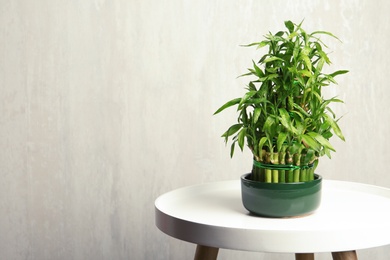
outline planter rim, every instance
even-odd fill
[[[287,189],[292,188],[290,189],[298,188],[298,185],[300,188],[309,187],[310,187],[317,184],[322,182],[322,176],[317,174],[314,174],[314,180],[312,180],[304,182],[281,183],[281,182],[277,183],[273,183],[263,182],[252,180],[247,177],[253,173],[246,173],[241,176],[241,181],[246,185],[268,188],[273,188],[277,189],[278,188],[283,189]]]

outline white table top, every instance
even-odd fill
[[[315,213],[304,217],[279,219],[258,217],[249,214],[242,204],[241,195],[240,180],[211,183],[187,187],[175,190],[162,195],[155,201],[156,217],[156,224],[159,229],[170,236],[186,241],[202,245],[220,248],[251,251],[291,253],[307,253],[344,251],[375,247],[390,244],[390,189],[358,183],[324,180],[323,184],[321,205]]]

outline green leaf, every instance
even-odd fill
[[[256,73],[255,75],[260,78],[261,77],[265,76],[264,75],[263,71],[259,68],[253,60],[252,59],[254,70],[255,68],[255,73]]]
[[[279,77],[279,75],[277,74],[270,74],[266,76],[258,79],[260,80],[258,81],[262,81],[261,82],[273,79]]]
[[[343,135],[341,130],[338,125],[336,121],[332,119],[329,115],[325,114],[324,114],[326,118],[326,120],[330,125],[333,131],[341,140],[345,141],[345,137]]]
[[[268,140],[268,138],[266,137],[262,137],[259,142],[258,149],[259,147],[259,156],[262,157],[262,150],[264,145]]]
[[[326,121],[320,125],[320,129],[323,131],[328,130],[330,126],[330,123]]]
[[[328,82],[333,82],[331,83],[337,84],[337,83],[332,76],[328,75],[324,75],[324,76]]]
[[[294,37],[298,36],[298,32],[296,31],[293,32],[292,31],[288,37],[289,40],[293,39]]]
[[[305,130],[303,124],[298,121],[295,121],[297,134],[299,135],[303,134],[304,130]]]
[[[254,124],[256,124],[261,114],[261,108],[255,108],[253,112],[253,120]]]
[[[314,42],[315,45],[317,50],[320,51],[322,51],[322,47],[320,43],[318,42]]]
[[[280,58],[275,56],[271,56],[273,57],[268,58],[263,61],[262,62],[262,63],[266,63],[271,62],[277,60],[283,61],[284,60]]]
[[[267,46],[269,43],[269,41],[263,40],[265,41],[257,42],[245,45],[241,45],[241,46],[246,47],[257,46],[257,49]]]
[[[255,75],[255,71],[252,69],[247,69],[251,72],[243,74],[238,76],[237,78],[243,77],[246,76]]]
[[[294,30],[294,24],[290,21],[285,21],[284,23],[286,27],[289,31],[291,34]]]
[[[312,64],[310,58],[306,55],[301,52],[300,56],[299,58],[304,61],[305,64],[307,68],[311,73],[312,69]]]
[[[221,136],[224,137],[225,137],[225,141],[227,141],[228,137],[234,134],[241,129],[243,125],[241,124],[236,124],[229,127],[229,129]]]
[[[323,66],[325,62],[325,59],[323,58],[321,58],[318,63],[316,68],[317,72],[318,73],[322,71]]]
[[[324,108],[331,113],[333,117],[336,117],[336,115],[333,110],[329,107]]]
[[[259,49],[268,45],[269,45],[270,42],[268,41],[264,41],[266,40],[262,41],[257,45],[257,49]]]
[[[310,117],[310,116],[302,107],[295,103],[293,103],[293,107],[298,110],[306,117]],[[297,113],[296,111],[293,112]]]
[[[312,149],[308,149],[306,154],[303,159],[303,165],[306,165],[313,161],[315,158],[315,151]]]
[[[281,151],[282,146],[285,141],[287,137],[287,133],[283,132],[280,132],[277,139],[277,151]]]
[[[238,108],[239,111],[241,109],[243,104],[249,99],[254,96],[257,92],[258,91],[250,91],[246,93],[245,94],[244,96],[239,103]]]
[[[234,153],[235,146],[235,142],[233,142],[231,146],[230,153],[230,157],[233,157]]]
[[[298,153],[301,149],[302,145],[301,143],[293,143],[293,145],[288,148],[290,153],[290,154],[294,154]]]
[[[295,79],[301,86],[305,86],[305,83],[302,77],[301,76],[297,76]]]
[[[317,133],[313,132],[309,132],[308,135],[310,135],[312,137],[319,143],[323,146],[333,151],[335,151],[335,150],[328,140],[326,139],[321,135]]]
[[[226,103],[217,110],[214,114],[215,115],[219,113],[225,109],[229,107],[233,106],[240,103],[241,99],[242,98],[237,98],[232,100],[231,100]]]
[[[335,72],[334,72],[328,75],[331,76],[332,78],[338,75],[345,74],[349,72],[348,70],[339,70]]]
[[[281,108],[280,107],[279,112],[281,119],[281,123],[287,128],[289,128],[289,124],[291,123],[290,121],[290,117],[288,113],[285,108]]]
[[[306,32],[302,29],[300,28],[301,35],[303,36],[305,45],[307,47],[309,44],[310,35],[309,37]]]
[[[301,70],[297,72],[303,76],[310,77],[312,76],[312,73],[310,71],[306,70]]]
[[[284,42],[287,40],[285,39],[284,38],[280,36],[275,34],[275,35],[270,34],[269,36],[268,34],[268,37],[274,44],[278,42]]]
[[[321,50],[318,51],[318,52],[321,58],[323,58],[327,64],[330,64],[331,63],[329,58],[325,52]]]
[[[341,41],[340,39],[331,33],[326,31],[316,31],[310,34],[310,36],[312,36],[316,34],[323,34],[328,35],[340,41]]]
[[[326,101],[330,103],[330,102],[343,103],[344,103],[344,101],[340,99],[338,99],[334,97],[335,98],[333,98],[326,100]]]
[[[279,111],[280,117],[280,121],[285,128],[290,132],[297,134],[297,130],[292,124],[289,113],[284,108],[280,108]]]
[[[294,60],[299,57],[300,49],[301,51],[299,43],[299,39],[297,39],[294,44],[293,54]]]
[[[257,91],[256,87],[252,81],[250,82],[249,82],[248,86],[248,90],[251,91]]]
[[[272,132],[272,127],[275,123],[275,119],[271,116],[268,116],[263,126],[263,130],[266,134],[267,133],[271,134]]]
[[[321,148],[321,145],[313,138],[309,135],[305,135],[307,134],[303,135],[302,136],[303,142],[308,146],[318,152],[320,152]]]
[[[247,110],[248,106],[247,105],[243,106],[241,109],[237,110],[240,111],[239,116],[239,122],[241,122],[245,125],[248,125],[249,121],[248,123],[248,115]]]
[[[316,97],[319,102],[323,102],[323,100],[319,93],[315,91],[312,91],[313,97],[313,98]]]
[[[237,141],[239,146],[241,150],[242,152],[244,147],[245,142],[245,138],[247,129],[246,128],[242,128],[238,135],[238,137]]]
[[[325,148],[325,150],[324,148],[325,153],[330,160],[331,158],[330,150]]]
[[[250,104],[252,105],[259,104],[263,103],[272,104],[270,101],[265,98],[253,98],[248,101],[244,103],[246,104]]]

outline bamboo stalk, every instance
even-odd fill
[[[257,181],[262,181],[262,176],[264,171],[263,171],[264,169],[258,167],[254,165],[253,164],[252,173],[252,180]]]
[[[307,175],[307,169],[301,169],[300,181],[303,182],[307,181],[308,180]]]
[[[289,170],[288,172],[287,170],[287,181],[288,183],[292,183],[294,180],[294,172],[293,170]]]
[[[271,164],[274,166],[282,165],[280,166],[291,165],[299,166],[304,165],[303,169],[301,168],[297,168],[289,170],[280,169],[276,168],[269,168],[259,165],[253,165],[252,172],[252,180],[261,182],[274,183],[285,183],[304,182],[314,180],[314,175],[315,167],[307,168],[307,162],[310,157],[302,151],[298,152],[293,155],[283,149],[281,152],[264,152],[262,159],[262,161],[257,161],[266,164]],[[309,161],[310,164],[314,161]]]
[[[279,179],[280,183],[285,183],[286,181],[286,171],[284,170],[279,170],[280,178]]]
[[[297,169],[293,171],[293,182],[299,182],[300,180],[300,169]]]
[[[270,183],[272,182],[272,170],[268,169],[265,169],[265,182]]]
[[[285,161],[286,153],[287,146],[285,145],[283,145],[281,150],[279,154],[279,160],[280,164],[285,165]],[[287,181],[286,178],[286,172],[285,170],[281,170],[279,171],[280,175],[280,179],[279,177],[281,183],[285,183]]]
[[[265,178],[264,182],[269,183],[273,182],[272,181],[272,170],[270,169],[265,169]],[[271,160],[271,155],[270,153],[266,153],[265,156],[265,162],[266,164],[270,164]]]
[[[272,182],[275,183],[279,183],[279,170],[272,170]]]
[[[258,168],[254,165],[253,164],[252,171],[252,180],[256,180],[257,179],[257,175],[258,173],[257,172]]]
[[[286,154],[285,159],[285,163],[289,165],[292,164],[293,164],[293,157],[289,151],[287,151]],[[287,175],[287,182],[290,183],[294,182],[294,171],[292,170],[288,170]]]
[[[314,180],[314,167],[310,168],[308,170],[308,180]]]
[[[278,183],[279,181],[279,170],[277,170],[273,169],[272,172],[272,182],[274,183]],[[279,154],[277,153],[273,153],[272,156],[272,163],[275,165],[279,164]]]
[[[263,182],[265,182],[266,176],[265,178],[266,174],[266,169],[262,168],[261,171],[260,181]]]
[[[301,157],[301,153],[299,152],[295,154],[294,155],[293,157],[294,165],[299,166],[300,166]],[[296,169],[295,171],[294,169],[294,182],[299,182],[301,178],[300,175],[301,175],[301,171],[300,169]]]

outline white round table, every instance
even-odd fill
[[[252,251],[290,253],[296,253],[296,259],[314,259],[314,252],[332,252],[333,259],[357,259],[355,250],[380,246],[390,244],[390,189],[364,184],[340,181],[323,180],[322,201],[318,210],[311,215],[294,218],[265,218],[251,215],[243,206],[241,200],[240,180],[211,183],[187,187],[168,192],[155,200],[155,214],[156,226],[163,232],[175,238],[198,244],[195,259],[216,259],[219,248]]]

